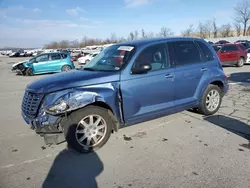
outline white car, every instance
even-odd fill
[[[94,52],[96,53],[92,53],[80,58],[78,58],[78,64],[81,65],[85,65],[86,64],[97,55],[100,53],[98,52]]]
[[[248,63],[249,65],[250,61],[250,48],[248,49],[247,50],[247,58],[246,63]]]

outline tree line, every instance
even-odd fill
[[[200,21],[197,27],[190,23],[189,27],[181,31],[181,36],[189,36],[205,38],[229,37],[238,36],[250,36],[250,0],[241,0],[234,8],[234,17],[232,23],[226,23],[219,26],[216,21],[216,19],[208,20],[204,21]],[[174,33],[171,28],[166,27],[162,27],[158,33],[151,32],[147,32],[143,29],[130,32],[127,37],[117,37],[115,33],[111,33],[110,37],[106,39],[91,38],[87,37],[88,36],[83,37],[81,41],[75,40],[71,41],[65,40],[58,42],[55,41],[45,45],[44,47],[49,49],[66,48],[81,48],[86,46],[99,45],[114,43],[133,40],[149,38],[156,37],[165,37],[169,36],[174,35]]]

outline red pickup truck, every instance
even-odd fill
[[[223,66],[224,65],[236,65],[237,67],[241,67],[245,64],[247,57],[247,52],[244,46],[240,44],[226,44],[222,46],[220,50],[217,51],[217,54]]]

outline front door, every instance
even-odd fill
[[[133,65],[133,67],[149,64],[152,66],[152,70],[146,73],[140,74],[121,75],[121,87],[123,103],[123,109],[125,122],[129,123],[133,123],[142,120],[150,119],[162,113],[166,113],[170,110],[173,105],[174,93],[174,69],[170,65],[168,57],[166,51],[165,44],[157,44],[148,47],[143,50],[136,59]]]
[[[34,73],[38,73],[47,72],[48,70],[48,54],[42,54],[38,56],[37,55],[35,62],[33,64],[33,69]]]

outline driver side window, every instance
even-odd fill
[[[36,62],[38,63],[39,62],[43,62],[48,61],[48,55],[46,54],[42,55],[41,55],[37,57],[36,58]]]
[[[141,52],[135,61],[133,68],[140,68],[145,65],[151,65],[152,68],[151,71],[160,70],[169,67],[169,62],[168,64],[166,56],[165,45],[163,44],[157,44],[148,47]]]

